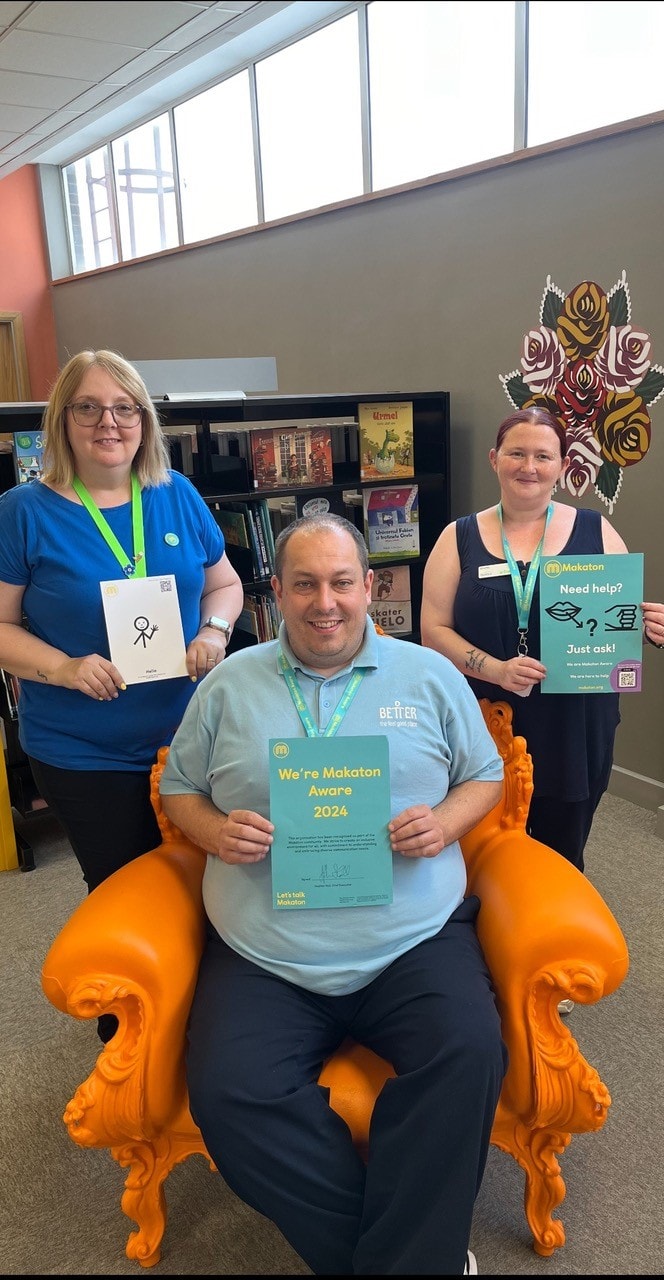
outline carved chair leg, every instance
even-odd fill
[[[524,1197],[525,1214],[533,1236],[533,1249],[539,1256],[548,1257],[565,1244],[565,1230],[562,1222],[551,1215],[563,1201],[566,1193],[565,1184],[556,1155],[562,1153],[570,1142],[571,1133],[553,1129],[528,1129],[520,1123],[497,1119],[492,1134],[492,1143],[513,1157],[524,1171],[526,1178]]]
[[[139,1230],[130,1232],[126,1247],[126,1255],[147,1268],[157,1265],[161,1256],[161,1242],[166,1228],[167,1210],[163,1184],[174,1166],[196,1152],[204,1155],[214,1169],[202,1141],[192,1141],[191,1135],[184,1137],[174,1134],[160,1136],[152,1142],[145,1141],[131,1142],[110,1149],[114,1159],[123,1167],[129,1167],[121,1202],[122,1211],[137,1224]]]

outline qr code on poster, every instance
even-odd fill
[[[624,689],[635,688],[637,683],[637,674],[635,668],[622,668],[618,674],[618,687]]]

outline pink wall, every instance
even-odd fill
[[[30,399],[45,401],[58,371],[55,325],[50,292],[50,282],[42,228],[40,193],[35,167],[27,165],[0,181],[0,311],[17,311],[22,315],[30,383]]]

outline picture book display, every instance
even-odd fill
[[[413,401],[402,402],[366,403],[358,405],[358,414],[360,449],[360,476],[361,480],[382,479],[400,479],[414,476],[413,419]]]
[[[281,426],[264,430],[254,429],[250,432],[254,488],[259,490],[290,487],[301,485],[327,486],[333,483],[332,438],[329,428],[304,423]]]
[[[363,500],[365,535],[371,560],[385,560],[403,556],[416,557],[420,553],[418,484],[367,489],[363,490]]]
[[[41,477],[43,468],[43,438],[41,430],[35,431],[24,431],[14,432],[14,454],[17,483],[28,483]]]
[[[412,630],[412,617],[410,571],[410,566],[406,565],[378,566],[374,571],[369,612],[375,624],[379,626],[388,634],[410,634]]]
[[[249,532],[247,525],[247,516],[239,510],[233,510],[216,504],[213,511],[215,519],[224,534],[225,544],[251,549],[251,544]]]

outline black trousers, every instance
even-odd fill
[[[609,784],[613,760],[613,741],[606,754],[602,769],[596,778],[590,780],[590,794],[587,800],[571,802],[549,797],[533,797],[530,804],[526,830],[531,836],[559,852],[581,871],[585,870],[584,853],[596,810]]]
[[[202,1131],[209,1152],[223,1178],[240,1198],[273,1221],[312,1270],[319,1275],[463,1274],[475,1200],[483,1176],[492,1125],[506,1067],[506,1055],[490,979],[474,927],[479,900],[470,898],[461,905],[438,935],[406,952],[365,988],[348,996],[333,997],[310,992],[269,973],[231,950],[210,926],[190,1018],[187,1069],[191,1112]],[[328,1091],[316,1083],[323,1063],[348,1034],[393,1063],[398,1076],[385,1084],[374,1109],[367,1166],[356,1152],[347,1125],[328,1105]]]
[[[58,768],[30,758],[30,764],[37,788],[62,825],[81,868],[89,892],[124,864],[161,844],[161,836],[150,798],[150,772],[77,771]]]

